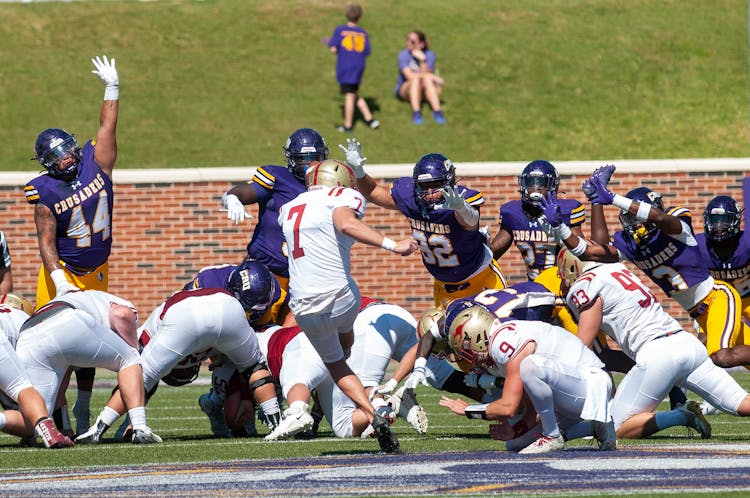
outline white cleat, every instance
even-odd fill
[[[132,442],[134,444],[143,444],[162,443],[163,441],[161,437],[151,431],[153,430],[147,427],[144,429],[133,429]]]
[[[299,433],[312,429],[314,423],[314,419],[308,412],[297,407],[289,407],[284,412],[284,417],[271,433],[265,436],[265,441],[281,440],[288,439]]]
[[[387,400],[392,409],[397,413],[397,415],[407,421],[418,433],[423,434],[427,432],[429,425],[428,417],[425,411],[418,402],[413,389],[408,389],[402,386]]]
[[[564,448],[564,439],[562,435],[559,435],[555,437],[552,437],[541,435],[533,443],[519,451],[519,454],[541,454],[560,450]]]
[[[714,406],[709,402],[704,400],[700,404],[700,408],[703,415],[717,415],[723,413],[720,409]]]

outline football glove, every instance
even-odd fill
[[[227,218],[232,220],[236,224],[247,219],[252,219],[252,216],[246,212],[244,206],[237,196],[232,194],[227,194],[225,193],[222,199],[222,203],[227,211]]]
[[[67,280],[64,270],[58,268],[50,273],[50,275],[55,285],[56,293],[56,298],[69,292],[81,290],[79,288]]]
[[[346,162],[354,171],[356,178],[360,179],[364,177],[365,173],[363,168],[366,162],[367,158],[361,156],[361,143],[355,138],[348,138],[346,141],[346,146],[339,144],[339,146],[345,154]]]
[[[587,194],[587,196],[591,202],[595,204],[608,205],[612,204],[615,195],[607,188],[605,184],[602,184],[600,177],[592,176],[587,181],[590,185],[589,189],[593,190],[593,194]]]
[[[555,228],[559,227],[563,222],[559,203],[557,199],[557,195],[555,191],[548,191],[545,198],[540,199],[540,206],[542,207],[544,216],[552,227]]]
[[[384,384],[377,386],[372,390],[372,394],[387,394],[393,392],[397,386],[399,382],[392,378]]]
[[[426,378],[425,371],[425,367],[416,367],[407,379],[403,385],[408,389],[413,389],[417,387],[420,383],[425,386],[429,385]]]
[[[107,56],[103,55],[101,59],[98,55],[91,60],[96,69],[91,72],[98,75],[105,84],[105,91],[104,100],[118,100],[119,96],[119,80],[118,73],[115,66],[115,59],[108,60]]]

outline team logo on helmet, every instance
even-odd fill
[[[246,260],[231,272],[228,279],[227,288],[239,301],[245,311],[252,314],[255,319],[264,313],[273,303],[276,290],[276,280],[266,265],[261,262],[253,260]]]
[[[356,188],[356,178],[352,169],[346,164],[336,160],[329,159],[321,162],[313,161],[308,167],[305,176],[305,184],[308,189],[314,186],[326,186],[330,187],[337,186]]]
[[[323,161],[327,159],[329,152],[325,141],[321,135],[315,130],[311,128],[300,128],[291,134],[287,139],[284,151],[289,171],[300,181],[304,183],[306,170],[312,161]]]

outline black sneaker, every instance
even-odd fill
[[[383,416],[376,412],[374,412],[374,418],[372,424],[376,436],[381,449],[385,453],[398,453],[400,446],[395,434],[391,430],[389,423]]]

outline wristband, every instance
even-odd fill
[[[382,242],[381,245],[382,248],[389,251],[394,251],[397,245],[395,241],[387,237],[384,237]]]
[[[102,100],[119,100],[119,85],[105,86],[104,99]]]
[[[625,211],[629,211],[632,201],[630,198],[622,196],[618,194],[615,194],[613,200],[611,204]]]
[[[479,220],[480,215],[478,210],[474,208],[470,205],[464,200],[462,204],[459,208],[454,211],[456,216],[460,218],[466,225],[471,226],[476,225]]]
[[[465,409],[465,414],[467,418],[472,419],[480,419],[487,420],[486,411],[488,404],[478,404],[474,405],[468,405]]]
[[[577,246],[575,248],[569,249],[570,253],[577,257],[579,257],[584,254],[588,245],[585,239],[579,237],[579,242]]]
[[[561,223],[559,226],[554,228],[555,233],[561,241],[567,240],[572,234],[571,230],[565,223]]]
[[[413,370],[420,370],[424,371],[427,363],[427,359],[423,357],[419,357],[415,359]]]
[[[651,210],[651,205],[643,201],[639,201],[639,206],[636,215],[636,219],[644,222],[648,221],[648,217]]]

